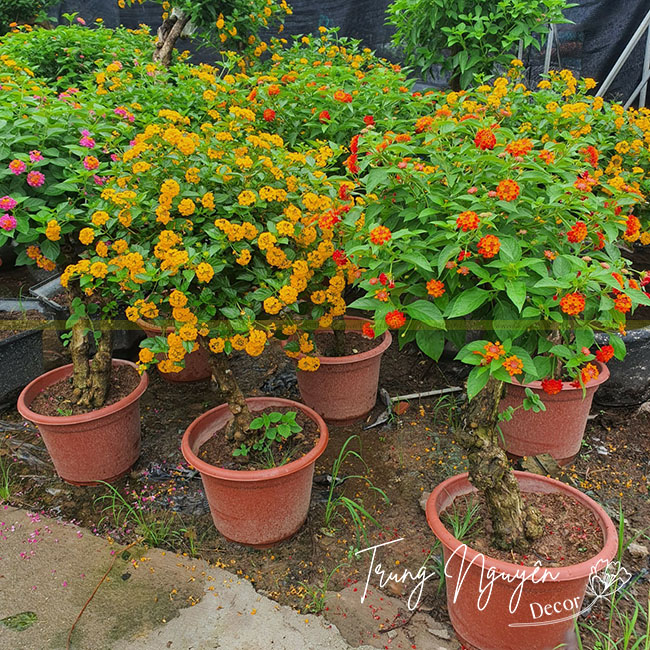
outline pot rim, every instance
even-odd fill
[[[209,419],[217,411],[223,412],[230,410],[227,403],[222,404],[206,412],[194,420],[184,432],[181,443],[181,450],[186,461],[201,473],[215,478],[237,482],[258,482],[290,475],[303,469],[316,461],[326,449],[329,438],[328,428],[322,417],[315,411],[306,405],[289,399],[273,397],[252,397],[245,400],[251,406],[259,405],[261,410],[270,406],[292,407],[299,410],[316,423],[319,429],[320,437],[313,449],[303,456],[281,466],[260,470],[233,470],[218,467],[200,459],[195,453],[190,442],[201,430],[204,421]]]
[[[141,318],[137,318],[136,324],[146,333],[150,332],[155,335],[161,335],[163,332],[162,328]],[[172,326],[168,326],[165,331],[166,334],[173,333],[176,329]]]
[[[388,329],[381,335],[382,339],[381,342],[370,350],[364,352],[338,357],[331,357],[316,355],[322,365],[339,365],[346,364],[368,360],[380,355],[388,349],[392,342],[392,335]],[[350,315],[344,317],[344,321],[358,321],[366,323],[372,323],[372,320],[358,316]],[[332,328],[317,328],[313,333],[324,332],[332,332]],[[286,341],[281,341],[283,349]],[[298,358],[306,356],[301,353]]]
[[[31,410],[30,406],[33,399],[27,404],[26,396],[33,391],[42,391],[58,381],[70,376],[73,370],[73,364],[68,364],[53,369],[41,375],[28,384],[21,392],[17,404],[17,409],[24,418],[38,425],[57,426],[66,426],[85,423],[99,419],[117,412],[129,406],[140,398],[148,386],[148,377],[146,371],[141,374],[139,383],[131,393],[118,401],[114,403],[86,413],[67,416],[50,416],[37,413]],[[124,365],[132,367],[137,372],[137,365],[129,360],[112,359],[112,366],[120,366]],[[55,376],[54,381],[49,381]]]
[[[606,381],[610,376],[608,365],[595,359],[592,363],[596,364],[599,371],[599,375],[595,380],[591,380],[585,385],[585,389],[596,388]],[[530,388],[534,390],[543,391],[542,386],[542,380],[536,380],[529,383],[523,384],[513,377],[508,383],[514,386],[525,388]],[[582,387],[576,387],[571,385],[572,382],[562,381],[562,387],[561,391],[581,391]],[[544,394],[547,397],[553,397],[553,395]]]
[[[591,510],[598,520],[604,539],[601,551],[587,560],[577,564],[552,568],[553,573],[559,573],[558,578],[551,582],[559,582],[579,578],[588,577],[599,561],[609,561],[616,556],[618,545],[618,535],[614,524],[601,506],[587,495],[573,487],[552,478],[527,472],[514,471],[518,483],[522,477],[539,483],[544,483],[560,488],[559,491],[569,495],[577,501]],[[475,491],[469,481],[468,472],[447,478],[434,489],[427,501],[426,510],[427,521],[432,531],[445,547],[453,551],[463,544],[448,531],[440,519],[435,503],[444,494],[457,498],[454,494],[461,485],[468,485]],[[522,568],[530,572],[539,571],[539,567],[524,566],[496,559],[488,555],[482,554],[468,546],[465,558],[468,565],[474,565],[474,561],[481,556],[487,560],[486,564],[507,575],[521,575]]]

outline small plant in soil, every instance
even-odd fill
[[[340,572],[341,568],[349,566],[346,563],[340,563],[325,577],[321,586],[312,585],[302,582],[299,584],[305,589],[306,597],[310,599],[304,607],[304,612],[311,612],[315,614],[319,614],[324,610],[326,603],[326,593],[332,578],[334,574]]]
[[[11,497],[13,480],[11,476],[13,461],[10,459],[9,450],[3,447],[4,448],[0,448],[0,500],[7,500]]]
[[[58,415],[63,416],[70,416],[74,413],[73,409],[69,408],[61,407],[57,407],[56,411]]]
[[[602,598],[597,595],[591,603],[585,602],[582,607],[587,609],[586,616],[576,621],[575,627],[577,636],[578,650],[650,650],[650,592],[645,586],[641,588],[642,596],[641,603],[632,593],[635,585],[643,582],[644,569],[632,575],[626,571],[617,571],[611,584],[608,583]],[[619,546],[616,561],[621,564],[624,552],[629,545],[641,536],[647,537],[642,531],[627,539],[622,508],[619,506],[619,521],[618,532]],[[602,588],[602,582],[598,587]]]
[[[384,491],[374,485],[367,476],[369,469],[361,454],[361,438],[357,435],[349,437],[343,445],[333,464],[327,501],[325,506],[324,531],[329,534],[334,530],[334,522],[338,519],[346,520],[346,512],[354,526],[356,541],[356,550],[360,548],[362,536],[366,543],[368,539],[366,528],[368,521],[381,528],[381,523],[366,509],[361,500],[355,500],[342,493],[337,493],[341,485],[349,480],[354,479],[362,480],[370,490],[380,495],[385,503],[391,503]],[[341,475],[344,464],[353,460],[360,462],[366,471],[365,475],[355,474]],[[359,451],[350,447],[357,442]]]
[[[480,516],[479,514],[480,506],[476,499],[469,499],[465,497],[462,503],[460,499],[455,500],[450,508],[445,511],[443,520],[448,528],[451,530],[455,538],[461,542],[465,543],[469,543],[476,532],[477,527],[480,522]]]
[[[299,433],[303,430],[302,426],[296,422],[297,411],[288,411],[284,413],[275,412],[265,413],[253,419],[248,428],[253,431],[261,430],[262,434],[251,446],[243,444],[233,451],[233,456],[248,459],[250,455],[256,455],[269,468],[276,465],[272,447],[275,443],[289,443],[292,436]],[[291,456],[294,451],[290,446],[284,453],[279,464],[285,464],[291,460]]]
[[[171,515],[167,514],[164,518],[154,518],[135,504],[129,503],[119,491],[111,484],[101,481],[99,482],[108,488],[108,493],[95,498],[95,504],[101,506],[101,510],[104,514],[98,523],[98,527],[105,522],[109,523],[113,528],[121,530],[132,529],[145,544],[152,547],[160,547],[168,544],[173,532]]]

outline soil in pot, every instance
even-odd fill
[[[349,356],[366,352],[371,350],[380,345],[383,339],[380,337],[376,339],[369,339],[356,332],[350,331],[346,331],[343,337],[343,348],[342,353],[338,353],[336,338],[333,332],[316,332],[314,336],[317,354],[320,356],[329,357]]]
[[[28,310],[24,311],[6,311],[0,312],[0,322],[16,321],[16,327],[10,327],[0,329],[0,341],[29,330],[34,329],[46,322],[42,312],[35,310]],[[33,322],[34,327],[30,327]]]
[[[473,549],[487,557],[524,566],[534,566],[538,560],[543,567],[558,567],[575,565],[587,561],[599,553],[602,548],[602,532],[593,512],[567,495],[556,493],[539,493],[523,492],[522,496],[525,503],[538,509],[544,523],[545,534],[539,539],[524,553],[503,551],[494,548],[490,542],[492,532],[485,504],[475,495],[467,496],[456,499],[451,509],[442,513],[441,519],[450,533],[454,534],[452,519],[462,521],[472,509],[478,507],[472,518],[476,522],[466,538],[461,540]]]
[[[235,443],[226,439],[223,430],[219,430],[199,448],[198,458],[212,465],[225,469],[240,470],[261,470],[269,468],[269,464],[264,462],[257,454],[249,455],[249,462],[242,462],[239,457],[233,457],[232,453]],[[296,422],[302,427],[302,431],[293,435],[285,441],[271,446],[275,466],[279,466],[295,460],[303,456],[314,448],[320,437],[320,432],[316,423],[300,411],[294,411],[296,415]],[[293,410],[288,408],[269,408],[255,412],[255,418],[265,413],[269,414],[275,412],[283,414]],[[256,431],[256,433],[262,433],[263,429]]]
[[[80,407],[69,399],[73,390],[72,375],[53,384],[39,394],[30,405],[31,410],[42,415],[53,416],[66,416],[77,415],[90,412],[94,410]],[[108,394],[104,406],[108,406],[115,403],[131,394],[137,387],[140,382],[140,375],[131,366],[113,366],[111,375]]]

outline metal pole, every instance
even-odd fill
[[[642,88],[645,88],[650,80],[650,69],[645,74],[641,81],[632,94],[624,106],[625,109],[629,108],[634,101],[637,95],[638,95]],[[640,102],[640,106],[642,105]]]
[[[596,94],[598,96],[603,96],[614,80],[629,57],[634,48],[641,38],[643,34],[650,24],[650,10],[648,12],[622,53]]]
[[[516,57],[520,60],[523,60],[523,48],[524,50],[523,43],[523,39],[521,39],[519,40],[518,51],[518,57]]]
[[[649,26],[647,35],[646,46],[644,61],[643,72],[645,76],[650,69],[650,28]],[[647,82],[641,91],[639,102],[639,107],[642,107],[646,105],[647,89]]]
[[[547,75],[550,69],[550,65],[551,59],[553,42],[554,38],[554,25],[550,23],[547,39],[547,43],[545,55],[544,68],[544,75]]]

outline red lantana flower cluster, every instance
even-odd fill
[[[480,221],[478,216],[475,212],[471,211],[465,211],[460,214],[457,218],[456,223],[456,227],[464,232],[478,228]]]
[[[385,317],[385,321],[390,329],[398,329],[402,327],[406,322],[406,318],[403,312],[399,310],[394,310],[387,313]]]
[[[499,238],[494,235],[486,235],[480,239],[478,243],[478,251],[484,258],[488,259],[494,257],[499,252],[501,245]]]
[[[377,226],[370,231],[370,238],[373,244],[382,245],[391,239],[392,235],[391,231],[387,227],[383,226]]]
[[[475,137],[474,142],[475,146],[483,150],[491,150],[495,147],[497,142],[496,137],[494,133],[491,129],[480,129]]]

